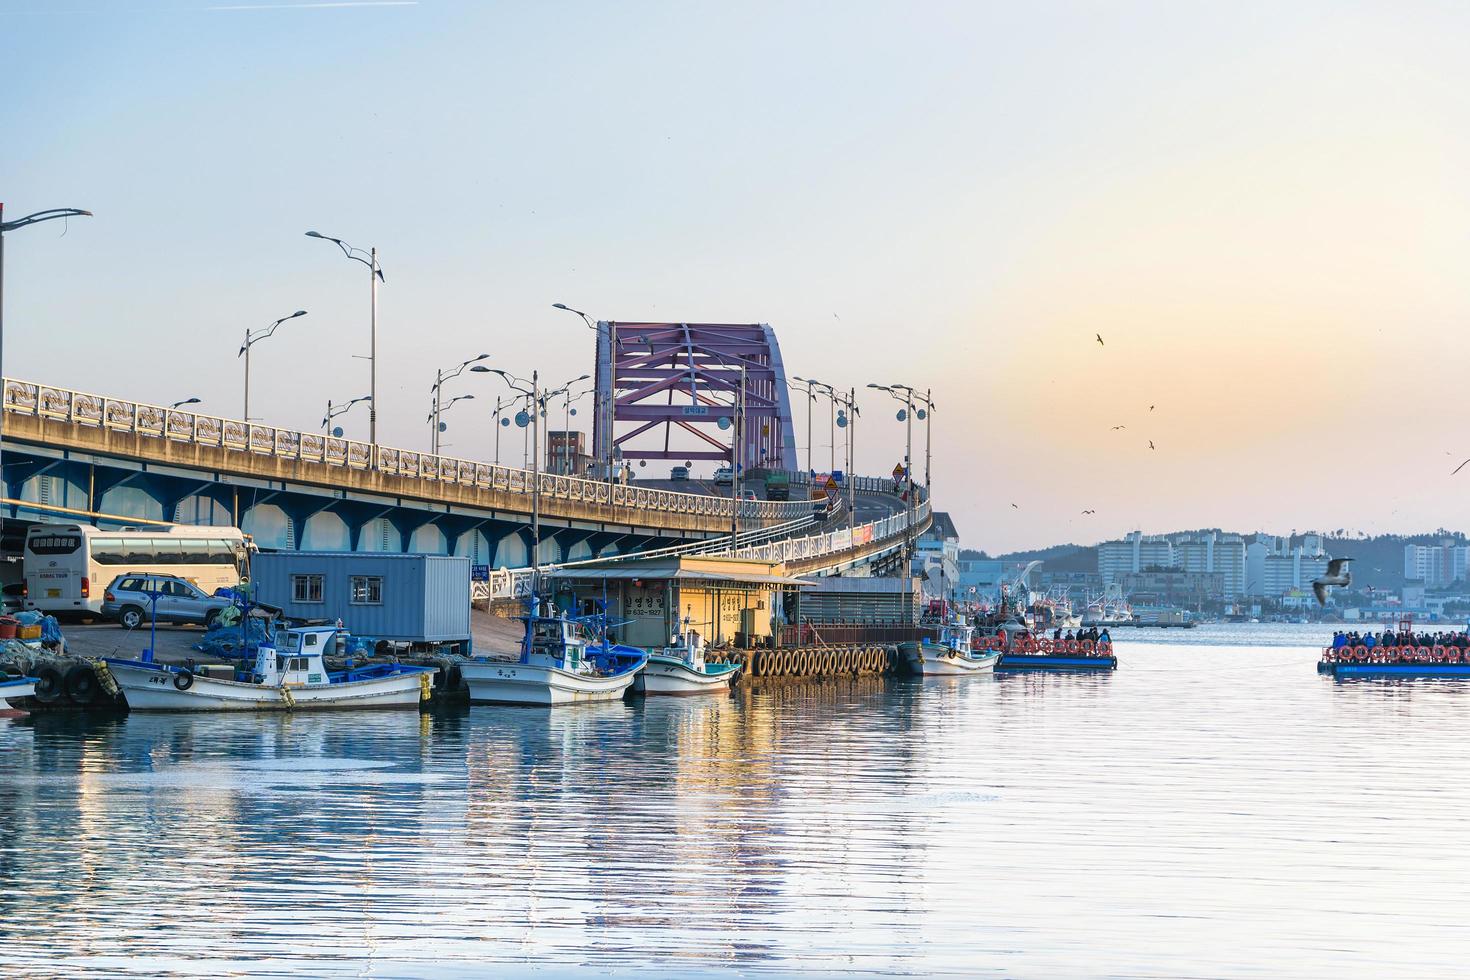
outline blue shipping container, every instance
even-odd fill
[[[405,642],[466,642],[470,639],[470,558],[423,554],[277,551],[256,553],[250,565],[258,602],[280,608],[288,618],[331,620],[340,619],[352,634]]]

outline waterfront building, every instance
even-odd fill
[[[1224,592],[1224,572],[1190,571],[1178,569],[1150,569],[1137,572],[1128,572],[1120,575],[1118,581],[1124,593],[1134,605],[1143,604],[1169,606],[1197,606],[1203,602],[1219,600]]]
[[[563,475],[578,475],[587,472],[591,460],[586,450],[585,434],[578,430],[551,430],[547,432],[545,472]]]
[[[1106,541],[1098,546],[1098,570],[1105,584],[1113,584],[1124,573],[1141,571],[1147,568],[1177,568],[1172,542],[1162,536],[1145,536],[1139,531],[1129,533],[1122,541]]]
[[[1404,548],[1404,565],[1403,572],[1405,579],[1422,580],[1427,588],[1445,588],[1458,581],[1465,581],[1467,577],[1467,568],[1470,564],[1470,547],[1457,545],[1449,539],[1438,545],[1425,545],[1407,544]]]
[[[1244,594],[1246,578],[1246,545],[1242,536],[1209,531],[1174,536],[1171,541],[1175,558],[1174,567],[1186,572],[1220,576],[1219,590],[1208,598],[1234,599]]]
[[[935,595],[957,590],[960,583],[959,564],[959,536],[949,512],[934,511],[929,528],[916,540],[913,573],[926,580],[926,590]]]
[[[1308,552],[1303,544],[1292,547],[1288,538],[1265,535],[1258,535],[1256,540],[1246,547],[1246,594],[1253,596],[1279,598],[1295,590],[1310,588],[1311,582],[1326,572],[1330,556],[1320,552]],[[1303,540],[1314,539],[1320,549],[1321,537],[1313,535]]]

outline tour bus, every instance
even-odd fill
[[[217,588],[238,585],[246,568],[249,538],[235,527],[181,526],[103,530],[87,524],[46,524],[29,527],[25,540],[23,558],[28,608],[50,613],[99,614],[106,586],[117,576],[126,572],[166,574],[185,578],[211,595]]]

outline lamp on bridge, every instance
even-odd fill
[[[249,413],[250,357],[251,349],[255,343],[270,337],[280,325],[288,320],[308,315],[306,310],[298,310],[293,313],[272,322],[269,326],[253,332],[247,329],[244,341],[236,357],[243,355],[245,364],[244,391],[244,402],[242,419],[248,427],[251,420]]]
[[[371,306],[370,321],[370,389],[369,400],[370,422],[370,454],[369,467],[376,470],[378,454],[376,432],[376,300],[378,283],[386,281],[377,259],[375,246],[366,252],[351,246],[339,239],[324,235],[315,231],[306,231],[305,236],[332,242],[341,249],[345,257],[362,264],[369,269]]]
[[[431,438],[431,451],[437,456],[439,449],[439,433],[444,430],[439,418],[443,410],[441,394],[443,383],[461,375],[468,366],[472,372],[484,372],[488,370],[476,363],[488,359],[489,353],[483,353],[462,362],[446,373],[443,369],[436,371],[436,381],[431,390],[434,400],[434,407],[429,419],[433,422]]]
[[[615,384],[616,370],[615,349],[618,343],[616,321],[608,321],[608,348],[607,357],[608,387],[605,395],[598,386],[594,384],[594,413],[596,420],[593,430],[601,428],[604,434],[602,444],[605,451],[598,453],[598,464],[603,467],[604,476],[608,483],[612,481],[613,445],[616,404]],[[597,331],[597,327],[588,314],[559,302],[552,304],[553,308],[573,313],[581,317],[588,328]],[[594,442],[597,434],[594,430]]]
[[[3,286],[4,280],[4,238],[6,232],[50,220],[80,216],[92,216],[92,212],[73,208],[62,208],[39,211],[8,222],[4,220],[4,205],[0,202],[0,388],[3,388],[3,341],[4,337],[3,324],[4,302]],[[3,411],[0,411],[0,449],[3,449]],[[4,392],[0,392],[1,399]]]

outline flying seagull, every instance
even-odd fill
[[[1345,588],[1350,587],[1352,580],[1351,572],[1344,567],[1354,559],[1348,558],[1334,558],[1329,561],[1327,573],[1313,580],[1312,584],[1313,592],[1320,606],[1325,606],[1328,588],[1333,586]]]
[[[1111,427],[1112,431],[1122,430],[1126,428],[1126,425],[1116,425]]]
[[[1149,411],[1153,412],[1156,406],[1151,404],[1149,407]]]
[[[1014,503],[1011,503],[1010,507],[1017,509],[1019,509],[1018,505]]]
[[[1455,475],[1468,464],[1470,464],[1470,459],[1467,459],[1456,467],[1456,468],[1451,475]]]
[[[1103,339],[1100,334],[1096,334],[1096,339],[1100,346],[1105,346]]]
[[[1149,443],[1149,447],[1152,451],[1156,448],[1152,440],[1150,440]]]
[[[1096,514],[1095,510],[1088,509],[1081,512],[1083,515],[1087,515]]]

